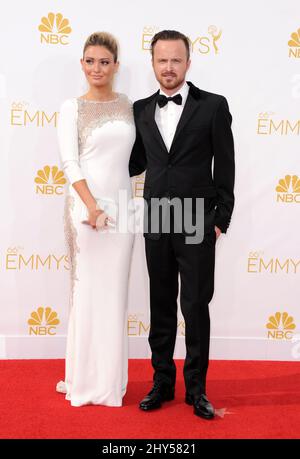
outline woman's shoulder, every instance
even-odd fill
[[[129,98],[125,93],[117,93],[118,95],[118,99],[119,97],[120,101],[122,101],[130,105],[131,106],[133,105],[132,101]]]
[[[75,98],[70,98],[63,101],[60,107],[60,112],[71,113],[76,112],[77,110],[77,98],[73,97]]]

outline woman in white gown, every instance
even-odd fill
[[[64,171],[70,183],[66,198],[65,215],[65,230],[71,265],[70,307],[65,370],[65,380],[57,383],[57,391],[65,393],[72,406],[91,404],[121,407],[127,384],[127,303],[128,281],[133,241],[133,232],[119,231],[118,222],[128,215],[127,206],[118,205],[119,191],[131,199],[131,184],[128,169],[129,158],[135,138],[135,130],[131,104],[125,95],[113,92],[112,85],[114,75],[118,68],[116,40],[109,34],[100,32],[90,35],[85,44],[81,64],[89,85],[89,91],[83,96],[65,101],[61,107],[58,129],[59,146]]]

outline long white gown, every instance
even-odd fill
[[[70,183],[66,197],[65,214],[65,231],[71,265],[70,307],[66,355],[65,380],[58,383],[57,390],[65,393],[72,406],[91,404],[113,406],[122,406],[122,398],[126,392],[128,367],[127,306],[128,282],[134,235],[129,232],[119,232],[117,227],[102,231],[95,231],[91,226],[81,223],[86,219],[87,213],[86,207],[72,186],[74,182],[85,178],[93,196],[105,204],[109,204],[106,209],[117,222],[122,215],[126,217],[128,211],[126,206],[117,206],[120,189],[130,200],[132,196],[131,183],[128,170],[128,164],[131,151],[135,138],[135,130],[131,103],[125,95],[118,93],[116,99],[104,102],[70,99],[64,102],[61,108],[58,127],[58,135],[61,158],[64,171]]]

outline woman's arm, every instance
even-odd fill
[[[87,208],[89,216],[87,222],[89,224],[94,228],[96,228],[96,221],[100,214],[104,214],[103,210],[97,208],[97,203],[90,190],[81,170],[79,159],[78,144],[77,111],[77,105],[75,100],[67,100],[62,105],[59,118],[58,127],[58,140],[63,169],[70,183],[78,194]]]

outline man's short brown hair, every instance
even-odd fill
[[[164,30],[159,32],[154,35],[151,41],[151,52],[152,58],[154,53],[154,48],[158,40],[181,40],[183,41],[186,48],[187,54],[187,60],[189,60],[190,56],[190,42],[187,36],[186,36],[180,32],[173,30]]]

